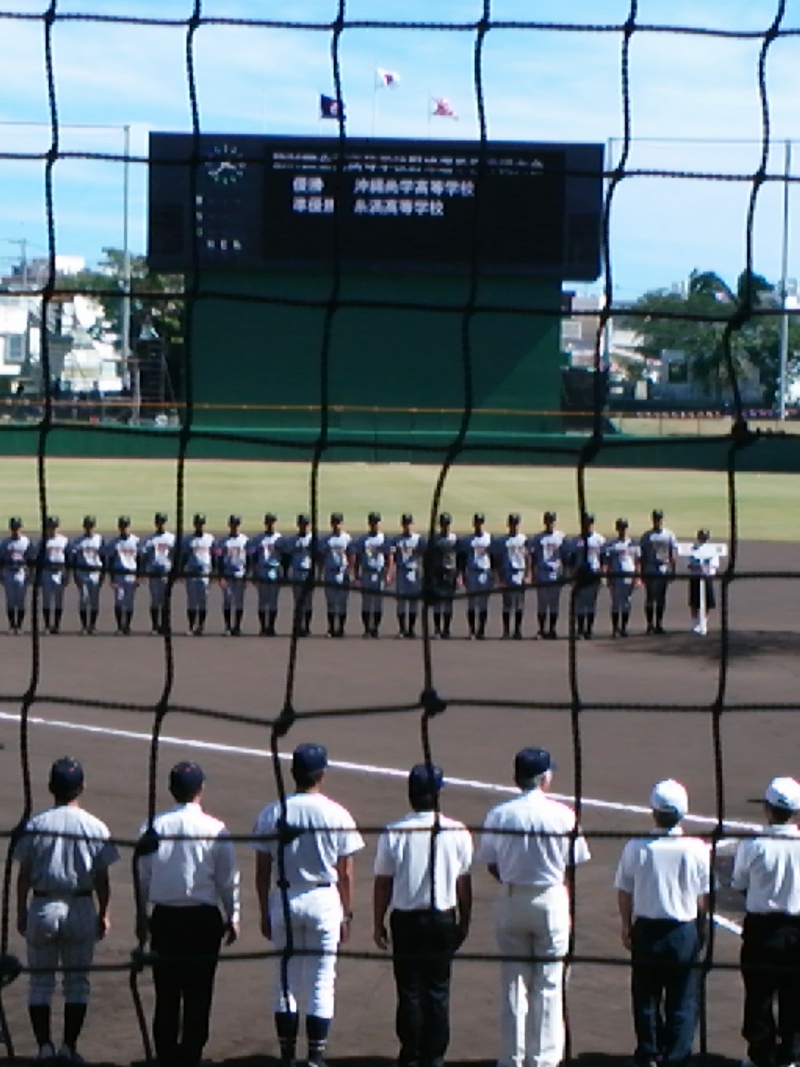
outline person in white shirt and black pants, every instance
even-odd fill
[[[632,953],[631,991],[637,1043],[633,1061],[639,1067],[682,1067],[691,1055],[698,1014],[699,971],[697,965],[707,919],[710,887],[710,848],[703,840],[684,836],[680,824],[689,809],[686,788],[670,778],[654,785],[649,800],[657,829],[655,835],[633,839],[625,845],[616,873],[622,942]]]
[[[780,777],[772,780],[766,790],[763,801],[768,825],[760,836],[741,841],[735,856],[731,885],[746,894],[741,964],[745,994],[742,1036],[746,1039],[749,1061],[757,1067],[773,1067],[800,1061],[800,832],[793,820],[800,809],[800,784],[792,778]],[[776,998],[778,1011],[776,1024],[774,1009]]]
[[[137,863],[139,936],[143,944],[150,938],[156,999],[153,1023],[153,1038],[160,1067],[197,1067],[208,1039],[214,980],[222,939],[229,946],[237,940],[239,928],[239,875],[234,848],[224,824],[204,811],[200,805],[206,775],[196,763],[180,762],[170,772],[169,789],[178,806],[155,817],[151,826],[144,824]],[[148,922],[147,903],[154,905]]]
[[[390,947],[385,917],[391,904],[390,924],[394,974],[397,990],[396,1030],[400,1045],[397,1067],[442,1067],[449,1042],[449,996],[453,955],[468,936],[472,907],[471,866],[473,850],[471,835],[463,824],[441,814],[438,809],[439,795],[445,780],[441,768],[432,764],[414,765],[407,780],[411,813],[387,827],[378,839],[373,897],[374,941],[382,951]]]
[[[572,867],[590,859],[589,849],[577,825],[574,810],[546,796],[551,784],[554,767],[547,749],[524,748],[515,755],[514,780],[522,794],[493,808],[485,818],[478,856],[502,887],[495,908],[495,932],[502,963],[501,1051],[497,1067],[558,1067],[563,1058],[565,1039],[563,988],[570,933],[570,904],[566,881]]]

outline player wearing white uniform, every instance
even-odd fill
[[[414,518],[410,513],[404,513],[401,517],[401,532],[393,541],[394,568],[396,600],[396,611],[400,637],[414,638],[419,599],[422,589],[423,564],[425,549],[425,539],[413,529]]]
[[[293,752],[292,772],[297,792],[264,808],[255,822],[253,847],[257,850],[255,883],[261,916],[261,931],[279,953],[274,994],[276,1027],[283,1064],[294,1062],[301,1006],[305,1008],[309,1065],[321,1066],[333,1014],[337,948],[349,939],[353,910],[353,857],[365,844],[350,813],[321,792],[328,756],[322,745],[301,744]],[[278,829],[283,826],[289,831],[279,838]],[[274,873],[275,889],[271,890]]]
[[[610,585],[612,637],[628,637],[627,627],[631,611],[631,600],[633,591],[638,582],[640,548],[628,535],[629,522],[625,519],[620,517],[615,523],[616,537],[607,541],[603,548],[604,570]]]
[[[118,535],[106,544],[105,549],[106,568],[110,576],[111,584],[114,592],[115,616],[117,624],[117,634],[130,635],[136,594],[139,582],[139,538],[130,531],[130,517],[121,515],[118,520]]]
[[[362,613],[363,637],[379,638],[383,611],[383,598],[381,594],[384,588],[392,582],[392,548],[390,539],[380,530],[381,516],[378,512],[371,512],[368,517],[369,532],[356,539],[351,549],[355,581],[360,585],[362,592]]]
[[[243,615],[248,561],[248,537],[240,531],[241,521],[240,516],[231,514],[228,521],[229,531],[227,535],[219,539],[215,547],[217,569],[221,577],[220,583],[223,591],[223,614],[225,633],[231,636],[240,636]]]
[[[490,875],[502,885],[495,909],[495,931],[501,962],[501,1048],[498,1064],[502,1067],[558,1067],[563,1058],[565,1039],[563,1001],[565,957],[569,950],[570,909],[566,879],[572,866],[589,860],[589,849],[577,826],[573,809],[546,796],[551,785],[553,765],[547,750],[526,747],[515,756],[514,779],[522,794],[491,809],[485,820],[477,858],[487,864]]]
[[[306,514],[300,513],[296,519],[297,532],[286,539],[283,549],[287,563],[288,576],[292,586],[294,600],[293,633],[300,637],[309,637],[313,610],[313,598],[315,563],[313,548],[313,538],[310,526],[310,517]]]
[[[700,839],[684,836],[680,824],[688,810],[688,797],[684,786],[670,778],[654,785],[649,802],[657,830],[654,835],[632,839],[625,845],[616,872],[622,943],[632,953],[631,988],[636,1044],[633,1063],[638,1067],[663,1064],[667,1067],[682,1067],[689,1062],[698,1016],[700,971],[695,967],[702,946],[710,894],[710,847]]]
[[[26,941],[30,968],[29,1017],[39,1049],[38,1060],[53,1060],[56,1056],[51,1027],[51,1008],[57,968],[63,967],[64,1018],[63,1045],[59,1055],[61,1062],[83,1063],[75,1048],[86,1016],[90,990],[89,970],[97,941],[104,938],[109,928],[110,887],[107,868],[120,858],[105,824],[81,808],[79,799],[84,789],[84,773],[79,762],[63,757],[51,766],[48,787],[54,799],[53,807],[29,819],[13,853],[20,866],[17,882],[17,928]],[[97,910],[92,900],[97,897]]]
[[[511,621],[513,615],[514,625],[513,638],[520,641],[523,636],[522,631],[525,603],[525,584],[530,578],[530,556],[527,537],[521,531],[521,516],[517,513],[510,513],[507,522],[507,534],[497,538],[493,551],[495,556],[498,578],[503,587],[502,598],[502,636],[505,640],[511,637]]]
[[[485,517],[481,512],[473,515],[473,532],[461,540],[459,547],[460,565],[464,578],[468,601],[467,616],[469,638],[484,640],[488,616],[489,595],[492,585],[492,559],[491,555],[492,537],[485,529]]]
[[[102,536],[96,532],[96,520],[94,516],[88,515],[83,518],[83,533],[73,540],[69,549],[69,562],[79,594],[79,615],[83,632],[87,634],[95,634],[99,608],[100,590],[103,579],[103,565],[104,543]]]
[[[452,515],[448,512],[442,512],[439,516],[439,527],[426,547],[424,563],[424,581],[426,601],[433,603],[434,638],[450,639],[453,603],[459,582],[458,567],[458,537],[452,530]]]
[[[444,782],[442,769],[432,764],[417,764],[408,775],[408,795],[412,812],[387,827],[378,839],[373,896],[374,942],[385,952],[390,941],[385,922],[386,911],[391,907],[390,925],[394,975],[397,989],[396,1031],[400,1044],[397,1067],[443,1067],[449,1036],[449,1002],[452,958],[469,933],[472,906],[472,889],[470,871],[473,851],[471,835],[462,824],[439,813],[438,797]]]
[[[351,536],[343,528],[344,516],[336,511],[330,515],[331,533],[323,538],[320,545],[320,573],[325,586],[325,594],[328,622],[328,637],[344,638],[351,576]]]
[[[4,587],[10,632],[17,635],[21,632],[25,615],[26,594],[28,579],[28,565],[31,548],[31,541],[22,531],[22,519],[13,516],[8,523],[10,535],[0,543],[0,570]]]
[[[709,548],[710,534],[708,530],[702,529],[697,532],[697,537],[687,561],[690,576],[688,595],[688,601],[692,622],[692,631],[702,635],[707,634],[707,614],[716,607],[713,579],[717,572],[720,558],[715,550]]]
[[[581,535],[573,539],[569,544],[568,550],[570,567],[576,588],[575,595],[575,610],[577,635],[587,640],[592,640],[597,601],[602,575],[602,555],[606,539],[594,530],[594,514],[586,513],[583,518]]]
[[[731,887],[746,894],[740,963],[744,989],[744,1012],[742,1034],[747,1043],[748,1062],[756,1067],[793,1064],[800,1061],[800,834],[796,822],[800,806],[800,784],[791,777],[778,777],[769,782],[762,801],[767,824],[757,836],[742,840],[736,849]]]
[[[162,512],[157,512],[154,517],[154,533],[145,539],[142,548],[142,564],[149,581],[151,628],[151,635],[165,634],[167,627],[166,595],[170,573],[174,564],[175,535],[166,529],[167,515]]]
[[[564,570],[564,534],[555,528],[557,517],[556,512],[548,511],[543,516],[544,530],[531,538],[529,544],[532,560],[533,577],[536,584],[538,631],[538,638],[557,639],[557,625]]]
[[[42,592],[42,610],[45,629],[49,634],[59,634],[63,608],[64,591],[68,581],[67,562],[68,538],[59,532],[59,520],[57,516],[50,516],[46,519],[44,539],[34,551],[40,567],[40,584]]]
[[[652,512],[652,528],[643,534],[640,541],[641,559],[641,569],[646,593],[645,612],[648,634],[664,634],[663,621],[666,604],[666,596],[669,583],[674,575],[677,550],[677,544],[674,534],[663,526],[663,511],[657,509]]]
[[[180,569],[185,581],[187,604],[187,617],[190,635],[203,636],[207,613],[208,591],[214,560],[213,554],[215,542],[214,536],[205,531],[206,518],[204,514],[198,513],[193,516],[193,533],[183,536],[180,552]]]
[[[258,606],[258,615],[260,627],[260,636],[274,637],[283,568],[283,536],[274,528],[278,517],[269,511],[264,517],[264,532],[251,539],[248,546],[251,573],[257,586]]]

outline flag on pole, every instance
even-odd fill
[[[431,114],[435,117],[447,117],[458,121],[458,115],[448,99],[439,97],[432,97],[433,110]]]
[[[325,94],[320,94],[320,101],[319,105],[320,111],[319,119],[328,119],[337,120],[344,117],[344,106],[342,103],[341,114],[340,114],[339,101],[334,97],[329,96]]]
[[[400,76],[398,72],[386,70],[381,68],[377,68],[376,73],[376,83],[378,87],[391,88],[396,88],[400,81]]]

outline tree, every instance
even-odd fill
[[[724,341],[727,326],[734,321],[730,336],[730,355],[734,373],[738,375],[751,366],[758,370],[763,391],[763,403],[773,405],[780,371],[780,316],[754,314],[739,323],[738,318],[743,310],[758,311],[780,308],[780,295],[775,286],[761,275],[741,273],[734,292],[714,271],[692,271],[687,293],[677,293],[662,289],[645,293],[632,307],[641,314],[622,317],[622,325],[639,333],[642,340],[639,349],[647,358],[659,358],[665,349],[684,351],[694,379],[699,380],[712,395],[719,396],[723,388],[731,383]],[[800,350],[800,324],[792,317],[789,324],[789,352]]]

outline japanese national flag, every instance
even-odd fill
[[[400,81],[400,76],[398,72],[378,68],[376,71],[376,78],[378,87],[392,88],[396,88]]]
[[[433,97],[432,99],[433,109],[432,114],[436,117],[448,117],[457,120],[458,116],[449,100],[445,98]]]

